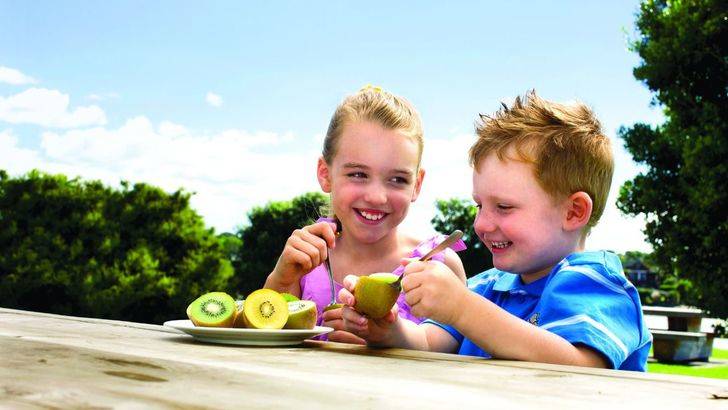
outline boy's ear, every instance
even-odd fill
[[[419,196],[425,174],[425,170],[421,168],[418,171],[416,178],[414,190],[411,202],[415,202],[418,197]]]
[[[317,177],[321,188],[323,192],[327,193],[331,193],[331,178],[329,170],[329,166],[326,162],[323,157],[319,157],[317,165]]]
[[[569,196],[566,200],[565,204],[566,204],[564,224],[564,229],[568,231],[572,231],[581,229],[586,226],[590,219],[593,207],[593,203],[591,197],[586,192],[580,191]]]

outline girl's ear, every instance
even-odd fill
[[[331,179],[328,165],[323,157],[319,157],[317,165],[317,177],[321,188],[323,192],[327,193],[331,193]]]
[[[425,174],[425,170],[421,168],[418,171],[415,182],[414,192],[412,197],[411,202],[414,202],[418,197],[419,196]]]
[[[580,191],[573,194],[567,198],[565,203],[566,207],[566,213],[563,226],[565,230],[570,231],[579,230],[586,226],[590,219],[592,213],[593,203],[591,198],[586,192]]]

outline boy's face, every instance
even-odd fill
[[[566,215],[564,205],[558,203],[540,187],[534,175],[532,164],[506,158],[517,158],[514,150],[510,151],[503,162],[493,153],[481,160],[476,166],[473,173],[473,199],[480,206],[474,225],[475,232],[492,253],[494,266],[500,270],[522,275],[522,279],[527,283],[547,275],[552,267],[570,252],[569,246],[573,246],[569,236],[563,229],[563,221]]]

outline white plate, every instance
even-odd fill
[[[328,327],[317,326],[312,329],[261,329],[231,328],[197,327],[189,320],[172,320],[164,323],[164,326],[173,328],[188,334],[200,341],[214,343],[241,345],[273,346],[294,345],[301,344],[304,340],[314,336],[331,332],[334,328]]]

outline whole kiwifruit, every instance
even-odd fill
[[[363,276],[359,278],[354,290],[355,304],[354,309],[372,318],[377,319],[381,318],[387,315],[392,308],[399,295],[399,291],[389,285],[397,280],[398,276],[391,273],[375,273],[367,276]]]
[[[281,329],[285,324],[289,316],[288,307],[288,303],[282,295],[274,290],[270,289],[260,289],[251,293],[245,300],[243,306],[243,316],[246,327],[260,329]]]
[[[315,302],[308,300],[300,300],[296,301],[288,302],[288,306],[289,316],[284,328],[289,329],[311,329],[315,327],[318,315],[317,307]]]
[[[206,327],[231,327],[235,321],[236,315],[236,308],[235,301],[229,294],[222,292],[211,292],[202,295],[192,302],[187,308],[186,313],[195,326]]]

